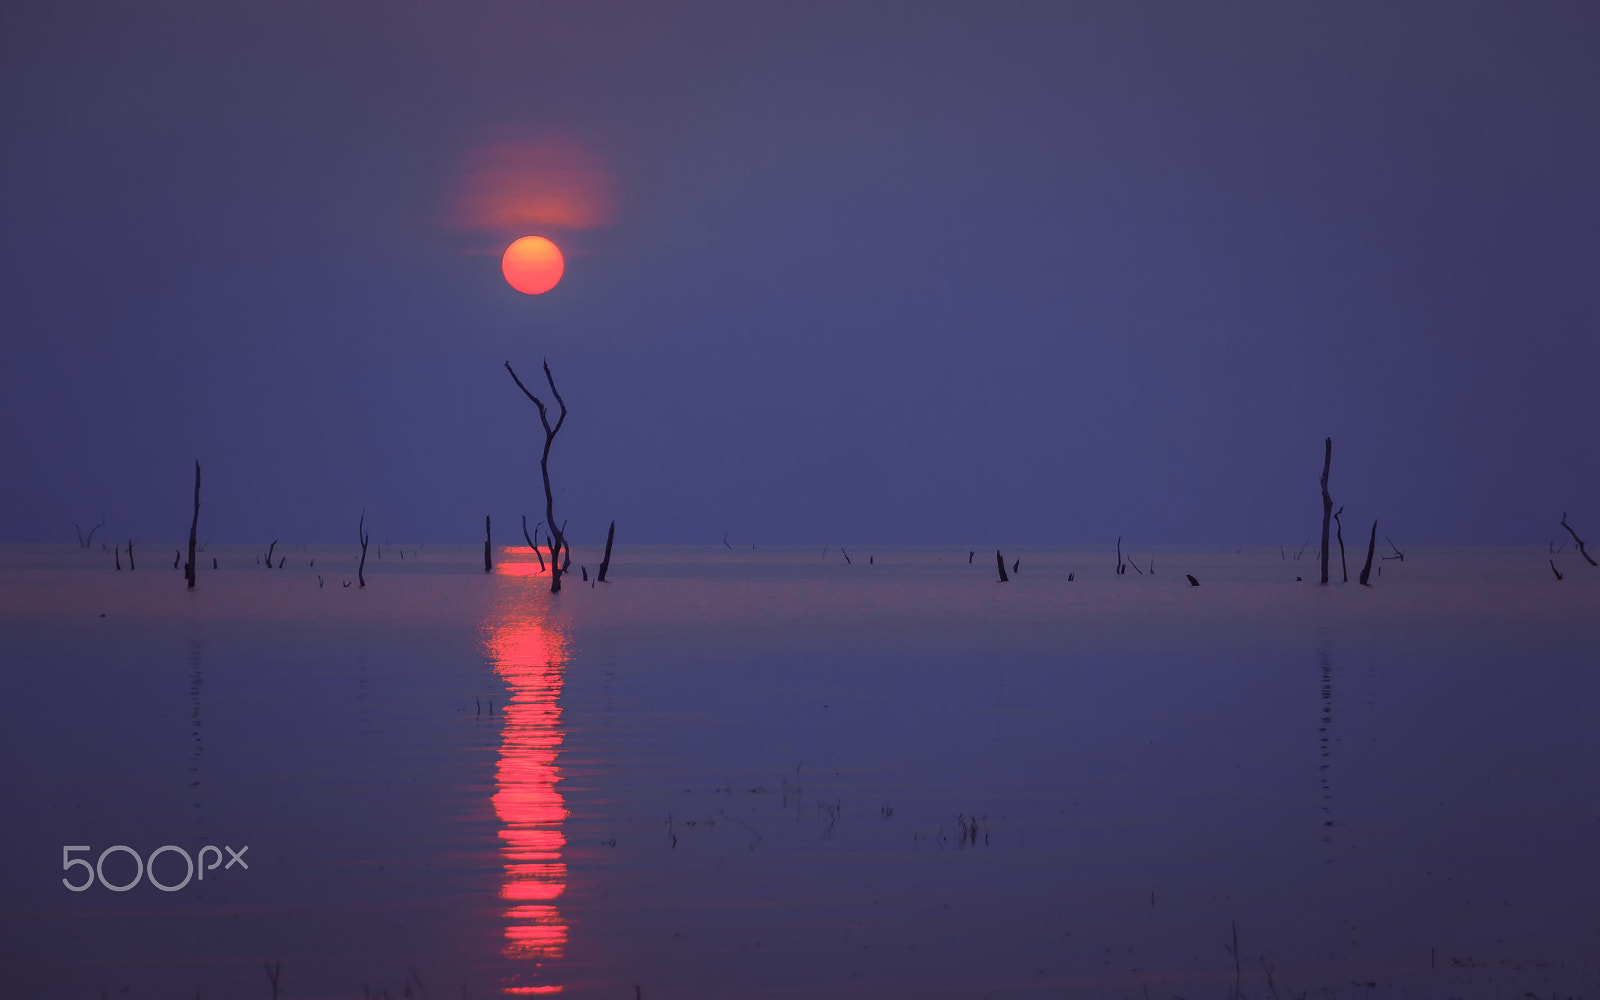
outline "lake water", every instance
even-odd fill
[[[211,548],[197,591],[156,551],[137,550],[138,570],[79,549],[0,548],[0,997],[456,998],[559,993],[577,998],[849,997],[1600,997],[1600,572],[1561,552],[1558,583],[1541,549],[1416,550],[1384,563],[1372,586],[1318,585],[1312,555],[1274,549],[1145,550],[1118,576],[1112,551],[1015,548],[1011,583],[996,582],[993,550],[849,549],[618,549],[609,583],[591,587],[576,575],[553,597],[525,549],[501,553],[494,575],[484,575],[479,548],[387,547],[368,563],[368,587],[345,586],[355,562],[351,547],[279,548],[283,569],[264,569],[254,548]],[[190,858],[214,844],[200,878],[183,881]],[[63,847],[92,865],[63,869]]]

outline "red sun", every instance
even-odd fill
[[[564,272],[564,259],[558,247],[548,239],[540,236],[525,236],[511,243],[503,255],[502,268],[505,278],[512,287],[525,294],[536,295],[549,291],[559,282]]]

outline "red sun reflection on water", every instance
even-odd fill
[[[504,956],[533,964],[529,978],[548,978],[547,963],[562,958],[569,934],[555,903],[566,887],[563,824],[568,814],[558,787],[560,779],[557,758],[564,737],[559,704],[566,654],[566,637],[550,619],[547,595],[536,579],[508,581],[502,606],[486,627],[485,645],[496,670],[511,691],[503,710],[501,740],[493,805],[499,821],[504,878],[501,890],[506,922]],[[523,983],[519,975],[503,989],[508,994],[537,994],[561,992],[561,985]]]

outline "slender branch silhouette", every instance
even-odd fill
[[[522,515],[521,521],[523,534],[526,542],[529,547],[534,553],[538,559],[541,573],[545,570],[545,565],[542,553],[539,547],[529,535],[526,525],[526,516]],[[543,522],[539,522],[534,529],[536,533]]]
[[[505,361],[505,367],[518,387],[537,408],[545,434],[545,440],[541,456],[540,466],[546,500],[546,520],[553,535],[551,593],[559,592],[561,588],[561,577],[566,568],[558,560],[559,554],[566,544],[563,527],[557,529],[553,506],[553,495],[549,472],[549,456],[554,439],[561,429],[568,415],[568,409],[555,385],[548,361],[544,360],[543,368],[550,390],[560,408],[559,418],[552,427],[546,404],[526,387],[509,362]]]
[[[1320,478],[1322,506],[1321,544],[1320,557],[1320,583],[1325,586],[1329,581],[1329,524],[1333,508],[1333,503],[1328,487],[1331,462],[1332,444],[1331,437],[1325,437],[1325,446],[1324,467]]]
[[[1567,530],[1574,540],[1583,558],[1592,566],[1600,565],[1588,553],[1584,542],[1576,533],[1574,529],[1567,523],[1566,517],[1566,513],[1564,510],[1560,525]]]
[[[1370,586],[1369,580],[1372,566],[1378,523],[1375,519],[1369,539],[1369,546],[1365,565],[1359,576],[1359,583],[1363,586]]]
[[[200,508],[201,468],[198,459],[195,464],[195,474],[193,508],[193,514],[188,543],[188,560],[185,566],[187,589],[194,589],[196,585],[196,552],[198,519]]]
[[[360,588],[365,588],[364,573],[364,565],[366,560],[370,538],[364,527],[364,519],[365,513],[363,509],[358,525],[358,537],[361,547],[361,558],[358,567],[358,579]]]
[[[597,582],[606,582],[606,577],[609,567],[614,537],[615,521],[613,520],[610,524],[608,531],[604,554],[598,570]]]
[[[1339,520],[1343,510],[1343,505],[1332,515],[1336,524],[1337,538],[1341,556],[1341,570],[1343,583],[1348,583],[1348,573],[1345,549],[1342,537],[1342,521]]]

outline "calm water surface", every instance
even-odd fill
[[[609,584],[550,593],[525,550],[507,552],[491,576],[474,549],[388,547],[358,589],[349,548],[287,549],[284,569],[263,570],[251,548],[218,549],[195,594],[155,551],[118,573],[103,552],[0,548],[0,802],[0,997],[272,997],[272,973],[283,997],[566,995],[585,998],[920,997],[1233,997],[1286,997],[1600,996],[1600,572],[1567,557],[1557,584],[1539,550],[1432,550],[1384,563],[1375,587],[1314,585],[1315,564],[1274,550],[1159,550],[1119,577],[1109,551],[1016,549],[1012,583],[995,583],[993,556],[953,550],[770,550],[649,549],[620,551]],[[197,850],[206,844],[248,851],[175,891],[64,887],[63,847]],[[113,885],[138,874],[132,855],[113,851],[101,868]],[[174,850],[153,862],[162,883],[182,882],[187,862]]]

